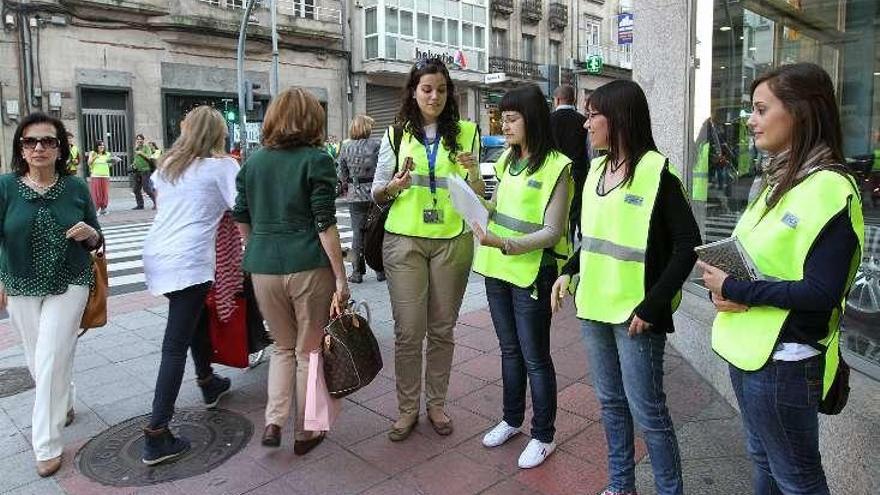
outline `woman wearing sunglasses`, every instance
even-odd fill
[[[38,474],[43,477],[53,475],[62,465],[62,429],[74,420],[74,389],[71,382],[77,331],[94,280],[89,253],[104,242],[86,182],[68,173],[69,147],[66,131],[61,121],[40,112],[26,117],[16,129],[13,140],[12,172],[0,177],[0,309],[8,309],[12,327],[20,334],[28,368],[35,382],[35,395],[32,419],[32,445],[36,457]]]
[[[437,435],[449,435],[453,432],[452,421],[444,411],[454,348],[453,332],[466,286],[473,255],[473,239],[461,216],[453,209],[446,177],[457,176],[466,179],[473,190],[482,195],[484,187],[475,156],[479,156],[479,133],[476,124],[460,120],[453,82],[444,64],[439,59],[426,59],[418,62],[410,71],[395,126],[388,129],[381,143],[377,168],[371,192],[377,203],[384,204],[393,200],[385,226],[383,258],[395,323],[395,363],[399,416],[388,436],[393,441],[405,440],[415,427],[419,413],[422,384],[422,348],[426,340],[425,390],[428,418]]]

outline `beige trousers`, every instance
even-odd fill
[[[427,340],[425,353],[426,363],[424,377],[427,408],[443,408],[445,404],[454,349],[454,329],[466,287],[474,250],[472,234],[467,233],[450,240],[438,240],[395,235],[385,234],[383,259],[388,282],[395,327],[395,370],[399,412],[401,416],[413,416],[419,414],[422,378],[422,344]]]
[[[309,353],[319,347],[322,338],[323,328],[328,324],[331,299],[335,289],[335,281],[332,271],[328,266],[323,268],[285,275],[252,274],[252,278],[257,301],[263,316],[268,323],[271,335],[275,342],[275,348],[270,361],[267,392],[268,397],[265,415],[265,423],[284,427],[289,417],[292,397],[296,394],[294,436],[295,440],[307,440],[315,436],[303,429],[309,362]]]
[[[80,321],[88,299],[89,286],[69,285],[67,291],[62,294],[41,297],[21,296],[8,296],[8,310],[12,327],[18,330],[21,337],[27,366],[35,382],[35,398],[32,416],[32,444],[37,461],[49,460],[61,455],[63,449],[62,432],[68,410],[74,407],[75,394],[72,382],[75,348]]]

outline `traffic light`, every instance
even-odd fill
[[[254,97],[254,91],[261,88],[261,84],[253,82],[249,80],[244,80],[245,90],[245,107],[247,111],[253,111],[255,98]]]
[[[233,110],[227,110],[225,113],[225,117],[226,121],[231,122],[236,122],[237,120],[237,113]]]

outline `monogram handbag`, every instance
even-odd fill
[[[361,303],[366,318],[349,306],[325,327],[322,345],[323,371],[327,388],[331,396],[338,399],[346,396],[362,388],[371,382],[382,368],[383,364],[378,343],[369,325],[369,309],[365,303]]]
[[[108,275],[105,247],[102,241],[101,246],[91,253],[91,264],[94,275],[94,284],[90,289],[88,300],[81,319],[80,327],[82,330],[78,335],[80,336],[90,329],[106,326],[107,320]]]

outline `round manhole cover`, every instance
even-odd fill
[[[35,387],[35,385],[29,372],[26,367],[15,367],[0,369],[0,398],[12,396]]]
[[[99,483],[112,486],[144,486],[187,478],[208,472],[241,450],[249,441],[253,433],[253,424],[242,415],[226,410],[212,410],[206,411],[182,410],[176,412],[170,427],[174,434],[188,439],[191,444],[189,451],[176,461],[151,467],[142,464],[143,429],[149,420],[149,415],[135,417],[112,427],[97,436],[84,445],[77,454],[76,463],[80,472]]]

